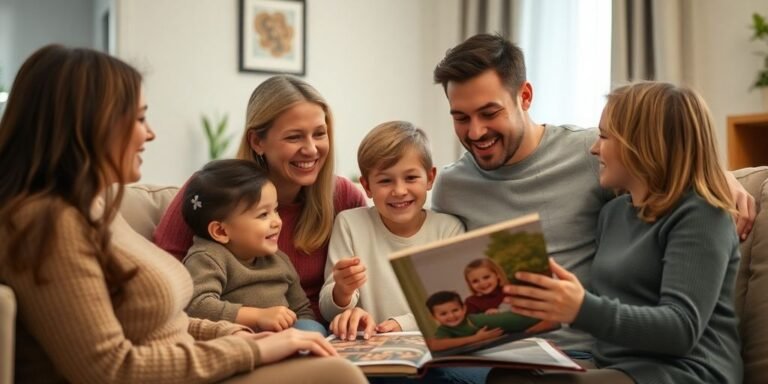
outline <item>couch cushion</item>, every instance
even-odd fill
[[[0,285],[0,384],[9,384],[13,383],[14,358],[15,332],[16,303],[14,294],[10,287],[4,285]]]
[[[740,269],[737,278],[735,293],[735,303],[737,314],[741,316],[748,280],[748,269],[751,258],[752,246],[755,237],[751,235],[741,244],[741,260]],[[768,178],[768,167],[753,167],[740,169],[733,172],[734,176],[755,199],[759,210],[761,191],[763,182]]]
[[[126,186],[125,193],[120,209],[121,214],[134,230],[146,238],[152,241],[152,235],[161,217],[167,207],[178,191],[178,187],[140,184]]]
[[[744,360],[744,383],[768,383],[768,209],[762,209],[768,207],[768,167],[746,169],[735,172],[736,177],[755,198],[758,205],[758,214],[752,232],[746,241],[742,243],[742,258],[739,274],[737,278],[736,301],[737,312],[740,318],[740,332],[742,339],[742,353]]]

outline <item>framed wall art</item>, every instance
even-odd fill
[[[306,5],[304,0],[239,0],[239,68],[241,72],[280,73],[298,75],[305,75],[305,45]]]

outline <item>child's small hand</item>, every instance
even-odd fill
[[[275,307],[260,308],[255,321],[258,328],[263,331],[281,331],[290,328],[295,322],[297,318],[296,314],[288,308],[283,306],[273,306]]]
[[[353,257],[339,260],[333,267],[333,277],[335,284],[333,291],[333,297],[334,301],[338,306],[343,307],[348,306],[354,292],[359,288],[367,281],[366,268],[358,257]]]
[[[487,340],[499,337],[504,334],[502,328],[494,328],[489,330],[487,326],[478,330],[475,334],[475,342],[480,341]]]
[[[494,314],[499,313],[499,309],[497,308],[490,308],[483,313],[488,314]]]
[[[375,329],[378,333],[401,332],[402,328],[398,322],[393,319],[388,319],[377,325]]]

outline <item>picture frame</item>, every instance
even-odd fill
[[[239,0],[239,72],[248,72],[278,74],[289,74],[301,76],[305,75],[306,55],[306,4],[304,0]]]

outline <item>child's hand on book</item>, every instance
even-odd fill
[[[333,299],[335,304],[341,307],[346,307],[350,302],[354,293],[358,288],[362,287],[367,280],[366,267],[358,257],[353,257],[342,259],[335,263],[333,270],[333,277],[335,284],[333,291]]]
[[[367,339],[375,332],[376,323],[371,315],[361,308],[357,307],[348,309],[336,316],[331,322],[329,326],[332,333],[340,339],[355,340],[358,330],[363,330],[363,339]]]
[[[254,320],[258,329],[264,331],[281,331],[289,328],[296,322],[297,316],[292,310],[284,306],[273,306],[275,307],[261,308],[252,308],[257,310]]]
[[[550,258],[550,267],[556,279],[539,274],[522,272],[518,272],[515,276],[518,280],[532,284],[530,285],[515,285],[511,284],[504,287],[504,293],[510,296],[503,300],[512,306],[512,312],[522,315],[539,319],[563,323],[572,323],[575,319],[584,300],[585,290],[575,275],[569,272]]]
[[[378,333],[401,332],[402,328],[398,322],[393,319],[389,319],[382,322],[376,326],[375,331]]]

